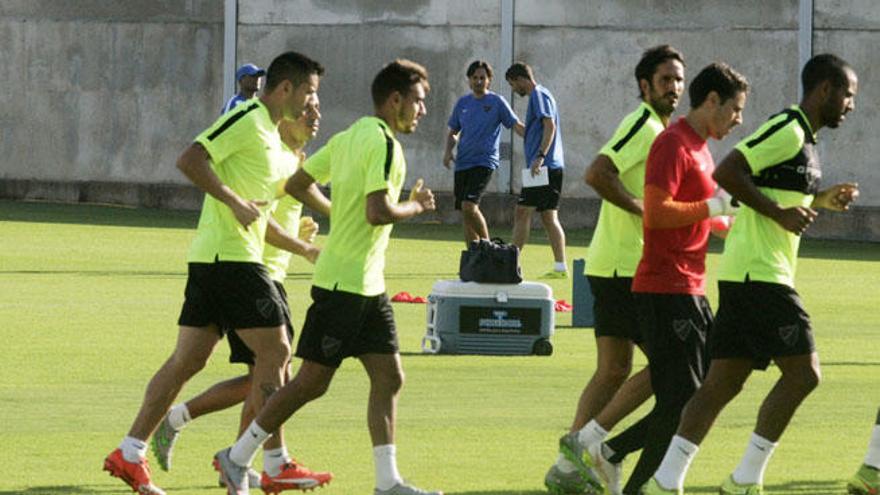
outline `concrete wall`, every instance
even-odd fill
[[[61,2],[52,0],[6,0],[0,4],[0,84],[4,89],[0,94],[0,179],[31,179],[56,182],[95,181],[147,183],[182,182],[174,163],[183,146],[219,113],[221,96],[222,26],[222,3],[211,0],[172,1],[101,0]]]
[[[207,0],[142,2],[97,1],[61,2],[17,0],[0,3],[0,43],[13,49],[0,52],[5,67],[24,67],[26,82],[14,70],[0,76],[6,87],[24,87],[27,91],[0,94],[3,108],[0,147],[0,196],[23,197],[30,181],[87,181],[185,184],[172,165],[177,154],[194,135],[212,121],[221,102],[222,2]],[[766,0],[743,9],[736,2],[671,0],[519,0],[515,2],[514,58],[529,62],[560,104],[567,166],[562,219],[567,226],[591,226],[595,221],[596,195],[581,182],[582,173],[622,117],[639,103],[632,69],[645,48],[665,41],[685,52],[690,78],[712,60],[726,60],[753,82],[743,126],[712,148],[718,160],[741,138],[775,112],[796,101],[798,89],[798,0]],[[369,83],[381,65],[396,57],[410,57],[429,68],[433,88],[428,101],[428,115],[414,135],[403,137],[410,169],[408,184],[421,175],[435,191],[452,191],[452,175],[440,163],[448,113],[457,98],[468,91],[463,71],[474,58],[488,59],[497,70],[492,89],[507,96],[510,92],[502,76],[507,64],[501,61],[501,2],[490,0],[254,0],[239,3],[237,59],[266,66],[277,53],[293,48],[319,59],[328,69],[320,90],[324,120],[314,148],[370,110]],[[880,239],[880,141],[871,139],[880,130],[878,89],[873,75],[880,56],[872,47],[879,43],[880,15],[872,0],[814,0],[814,52],[834,51],[850,61],[860,74],[861,88],[856,110],[839,130],[821,132],[826,181],[857,180],[863,185],[859,211],[847,216],[826,216],[814,231],[821,236]],[[518,170],[523,164],[521,139],[514,139],[513,184],[508,166],[498,172],[490,187],[490,223],[509,221],[512,189],[518,190]],[[446,193],[436,218],[457,221]],[[130,190],[115,196],[125,202],[144,202],[144,193]],[[526,101],[513,98],[514,111],[524,117]],[[94,188],[78,198],[96,198],[105,187]],[[179,204],[169,199],[153,199],[152,206]],[[688,108],[686,97],[678,114]]]

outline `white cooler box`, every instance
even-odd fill
[[[526,282],[518,284],[484,284],[454,280],[442,280],[435,283],[428,297],[427,312],[427,332],[422,341],[423,352],[432,354],[551,355],[553,350],[549,339],[554,332],[554,301],[551,288],[544,283]]]

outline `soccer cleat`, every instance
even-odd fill
[[[305,467],[294,462],[289,462],[283,466],[279,475],[275,476],[270,476],[264,471],[262,474],[260,485],[264,492],[274,494],[280,493],[285,490],[310,490],[324,485],[330,482],[333,476],[330,472],[314,472]]]
[[[142,458],[140,462],[134,463],[129,462],[124,459],[121,449],[117,448],[105,459],[103,469],[109,472],[111,476],[122,479],[132,490],[140,495],[165,495],[165,492],[156,486],[151,481],[151,473],[147,460]]]
[[[545,476],[544,483],[549,492],[554,495],[586,494],[593,495],[602,495],[604,491],[598,491],[583,477],[579,471],[575,471],[568,473],[563,472],[554,464],[548,471]]]
[[[559,443],[559,452],[570,462],[576,466],[581,477],[589,484],[591,488],[599,493],[603,493],[603,487],[599,477],[594,470],[592,466],[592,461],[589,454],[579,442],[577,432],[570,432],[560,438]]]
[[[622,480],[622,468],[621,464],[615,464],[606,459],[602,453],[602,443],[595,443],[588,448],[590,464],[593,469],[600,477],[610,495],[622,495],[621,478]]]
[[[238,465],[229,458],[231,447],[220,451],[214,456],[213,463],[215,470],[219,472],[227,490],[227,495],[249,495],[248,477],[247,477],[248,467]]]
[[[763,487],[758,484],[739,484],[734,481],[732,476],[729,476],[722,484],[719,490],[719,495],[763,495]]]
[[[684,491],[681,489],[676,490],[674,489],[665,489],[652,477],[646,484],[642,486],[639,492],[640,495],[666,495],[670,494],[675,495],[683,495]]]
[[[864,463],[858,471],[850,480],[847,484],[847,490],[850,495],[876,495],[880,494],[880,470]]]
[[[247,473],[247,479],[249,488],[261,488],[261,478],[259,473],[252,468],[248,468]],[[219,486],[225,489],[226,485],[221,474],[218,480],[218,486]]]
[[[539,279],[567,279],[568,275],[567,271],[563,271],[551,270],[542,275]]]
[[[171,462],[173,447],[179,435],[179,431],[172,428],[169,421],[167,414],[160,424],[152,438],[151,444],[152,450],[161,469],[165,471],[169,471],[171,467]]]
[[[413,486],[404,482],[400,482],[387,490],[374,489],[374,495],[443,495],[443,491],[426,491]]]

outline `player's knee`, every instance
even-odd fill
[[[195,355],[185,355],[175,352],[171,357],[167,363],[175,375],[184,380],[187,380],[196,374],[204,368],[207,362],[207,357],[203,358]]]
[[[288,342],[284,341],[275,345],[265,346],[255,352],[255,359],[275,368],[282,368],[286,366],[289,359],[291,350]]]
[[[619,387],[626,381],[630,374],[632,368],[630,363],[608,363],[598,369],[597,370],[598,377],[602,382]]]
[[[313,379],[306,380],[299,376],[294,379],[295,383],[294,385],[306,401],[312,401],[319,398],[325,394],[329,388],[329,381],[325,381]]]
[[[372,380],[372,385],[380,391],[393,395],[399,393],[403,387],[405,380],[405,376],[402,370],[401,371],[399,368],[375,375]]]
[[[808,394],[817,388],[822,378],[820,369],[817,364],[812,366],[806,366],[795,371],[791,371],[783,374],[783,378],[788,382],[789,386],[804,395]]]

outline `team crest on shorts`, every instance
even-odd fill
[[[793,347],[797,343],[799,334],[799,326],[795,324],[783,326],[778,328],[778,333],[782,341],[789,347]]]
[[[342,345],[342,341],[333,337],[328,336],[324,336],[321,343],[322,351],[326,357],[330,357],[336,355],[339,351]]]
[[[265,318],[267,318],[271,315],[275,305],[272,299],[266,298],[256,299],[256,306],[259,313],[261,315]]]
[[[678,320],[673,320],[672,325],[674,332],[681,341],[686,341],[692,331],[698,330],[698,328],[694,321],[690,319],[680,319]]]

